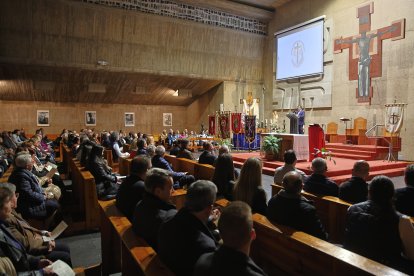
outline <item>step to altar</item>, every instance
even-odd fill
[[[355,160],[364,160],[368,161],[373,160],[381,160],[385,158],[389,151],[388,147],[379,146],[371,145],[357,145],[337,143],[327,143],[325,148],[332,153],[332,157],[341,158],[345,158]],[[395,156],[398,152],[394,152]]]

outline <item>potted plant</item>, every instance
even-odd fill
[[[269,160],[274,160],[277,155],[279,151],[280,145],[280,141],[283,139],[273,136],[269,135],[271,136],[266,136],[263,141],[263,145],[262,148],[265,153],[265,158]]]

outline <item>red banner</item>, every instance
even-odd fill
[[[229,114],[223,114],[219,115],[219,121],[220,135],[222,139],[225,139],[230,138],[230,131],[229,118]]]
[[[209,135],[215,135],[215,128],[216,130],[215,121],[215,115],[209,115]]]
[[[232,131],[237,134],[240,133],[241,129],[242,122],[241,121],[241,113],[232,113],[231,115],[232,127]]]

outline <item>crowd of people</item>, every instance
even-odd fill
[[[414,248],[414,228],[407,216],[414,216],[414,165],[408,165],[405,171],[405,187],[395,191],[393,181],[385,176],[376,176],[368,185],[369,163],[365,161],[355,161],[350,180],[338,185],[328,177],[326,159],[316,158],[312,161],[312,174],[308,175],[296,168],[297,159],[293,149],[284,153],[285,164],[275,170],[274,183],[282,186],[281,191],[268,200],[262,182],[262,161],[255,157],[248,158],[239,171],[235,167],[227,146],[221,146],[217,154],[214,146],[208,141],[202,142],[203,150],[198,159],[188,148],[188,135],[185,130],[180,138],[172,139],[167,131],[157,144],[150,136],[141,133],[105,132],[97,134],[93,130],[85,129],[78,132],[63,130],[55,143],[62,141],[71,149],[73,154],[95,177],[98,198],[102,200],[116,198],[116,206],[131,222],[135,233],[146,240],[157,252],[163,262],[177,275],[267,275],[249,257],[250,246],[256,235],[253,228],[252,213],[260,213],[275,223],[288,226],[329,242],[329,237],[312,201],[303,196],[302,191],[322,196],[334,196],[353,204],[348,210],[345,234],[344,248],[405,272],[413,272]],[[31,240],[48,232],[30,228],[31,235],[24,234],[27,219],[47,218],[54,215],[60,208],[59,198],[53,194],[49,195],[47,188],[51,185],[61,189],[61,199],[65,197],[65,186],[59,187],[61,181],[57,175],[42,182],[42,173],[48,163],[54,163],[53,145],[44,136],[40,129],[32,139],[21,137],[22,131],[2,134],[1,153],[4,171],[13,163],[13,169],[8,182],[0,185],[0,228],[6,245],[0,245],[3,255],[11,258],[10,247],[17,247],[26,260],[10,258],[16,269],[22,271],[45,267],[48,262],[60,259],[71,265],[70,253],[66,245],[54,242],[47,244],[34,244]],[[194,176],[175,170],[165,157],[168,148],[173,155],[215,166],[212,181],[202,180],[195,181]],[[122,157],[133,157],[130,167],[130,174],[122,181],[120,176],[113,172],[103,154],[105,149],[112,150],[113,162]],[[170,202],[174,189],[187,189],[185,205],[180,211]],[[219,197],[231,201],[229,206],[220,211],[214,207],[214,203]],[[38,256],[33,263],[31,254]]]

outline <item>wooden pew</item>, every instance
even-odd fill
[[[296,231],[287,227],[272,224],[267,218],[259,214],[253,214],[254,227],[256,234],[256,239],[252,244],[251,255],[255,262],[271,275],[278,274],[303,275],[405,275],[398,271],[342,248],[302,232]]]
[[[196,163],[194,167],[194,176],[196,180],[207,180],[211,181],[214,175],[214,170],[216,169],[212,166],[207,164],[202,164]]]
[[[120,175],[126,176],[130,174],[130,166],[132,159],[130,158],[126,158],[122,157],[120,158],[119,159],[119,171],[118,171]]]
[[[178,160],[175,156],[171,155],[169,155],[165,154],[164,158],[171,164],[172,168],[175,171],[179,171],[177,170],[178,166]]]
[[[94,230],[99,228],[99,209],[96,188],[95,180],[93,176],[89,171],[82,167],[81,167],[79,162],[75,159],[70,159],[70,165],[72,173],[72,180],[73,194],[78,205],[80,214],[84,220],[80,224],[78,227],[82,228],[84,230]]]
[[[342,248],[302,232],[283,226],[272,223],[264,216],[257,214],[253,215],[254,228],[256,232],[256,239],[252,242],[251,253],[252,259],[270,275],[403,275],[405,274]],[[230,203],[224,199],[216,201],[215,205],[221,207],[227,206]]]
[[[115,200],[109,201],[99,201],[102,230],[101,232],[102,254],[102,269],[103,275],[107,275],[121,271],[123,275],[147,275],[151,276],[166,275],[174,275],[166,266],[161,263],[157,254],[144,240],[140,238],[133,232],[131,222],[115,207]]]

